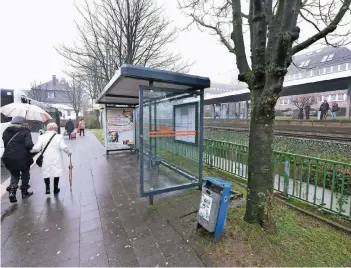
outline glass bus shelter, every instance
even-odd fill
[[[132,146],[138,150],[139,162],[139,172],[140,194],[144,197],[148,196],[151,205],[153,201],[153,196],[157,194],[194,187],[202,186],[203,152],[203,145],[204,89],[210,87],[210,82],[209,78],[131,65],[123,65],[111,80],[97,99],[97,103],[105,104],[105,126],[111,126],[112,122],[126,121],[122,114],[130,114],[127,109],[133,109],[133,128],[135,140]],[[106,113],[112,109],[125,109],[112,120],[112,112]],[[116,129],[114,136],[122,137],[125,132],[124,127]],[[128,140],[123,140],[123,145],[120,149],[125,149]],[[106,151],[112,150],[106,147]]]

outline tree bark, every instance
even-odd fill
[[[275,233],[275,222],[268,208],[270,208],[272,204],[268,204],[272,200],[271,196],[273,193],[273,143],[274,116],[275,111],[271,96],[265,96],[259,91],[253,90],[251,93],[251,115],[250,126],[249,147],[248,170],[248,191],[246,212],[244,220],[250,223],[259,223],[268,233]]]
[[[79,111],[75,111],[76,117],[76,126],[78,129],[79,121]]]

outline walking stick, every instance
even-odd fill
[[[72,193],[72,171],[73,167],[71,157],[71,155],[69,155],[70,161],[69,168],[68,166],[69,170],[69,178],[70,190]]]

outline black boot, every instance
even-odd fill
[[[44,178],[44,180],[46,187],[46,193],[45,191],[46,194],[50,194],[50,178]]]
[[[14,187],[10,187],[7,189],[9,193],[9,199],[11,203],[16,203],[17,201],[16,194],[17,190],[18,189]]]
[[[58,188],[59,180],[58,176],[57,178],[56,176],[54,179],[54,194],[58,194],[60,192],[60,188]]]
[[[22,198],[26,198],[31,196],[32,194],[33,196],[33,192],[29,191],[27,190],[29,189],[23,189],[21,190]]]

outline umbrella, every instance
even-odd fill
[[[22,103],[12,103],[1,107],[1,113],[7,117],[11,117],[13,118],[17,116],[21,116],[29,120],[44,122],[48,121],[49,120],[53,118],[45,111],[39,107],[35,105],[33,105]]]
[[[69,168],[68,166],[69,170],[69,178],[70,190],[72,193],[72,171],[73,167],[71,157],[71,155],[69,155],[70,161]]]

